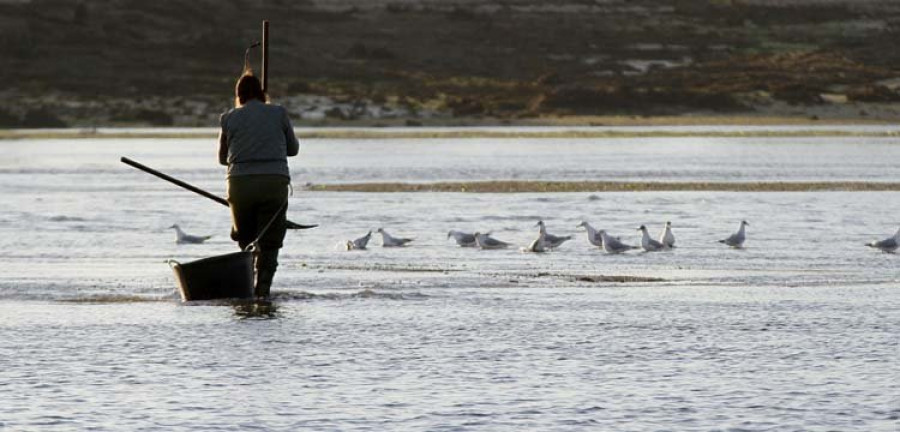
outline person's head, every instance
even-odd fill
[[[244,73],[237,81],[235,88],[235,106],[238,107],[243,105],[249,101],[255,99],[266,103],[266,96],[259,79],[250,73]]]

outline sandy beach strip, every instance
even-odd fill
[[[345,139],[364,140],[411,139],[569,139],[723,137],[900,137],[900,128],[880,129],[848,129],[847,126],[886,126],[882,123],[838,122],[796,122],[786,121],[756,122],[745,119],[733,119],[732,123],[726,121],[701,123],[633,122],[604,122],[591,125],[559,122],[540,125],[526,123],[502,127],[490,126],[461,127],[436,125],[424,127],[295,127],[295,133],[299,139]],[[216,139],[218,132],[217,128],[141,128],[137,129],[119,128],[72,128],[68,129],[0,129],[0,140],[46,139]],[[710,129],[683,129],[684,126],[702,126]],[[734,126],[748,126],[748,129],[735,129]],[[716,126],[732,126],[717,129]]]
[[[857,191],[900,191],[900,183],[890,182],[858,182],[854,181],[836,182],[624,182],[602,181],[502,181],[495,181],[413,183],[393,182],[371,183],[315,184],[303,186],[303,190],[330,192],[357,192],[380,193],[405,192],[447,192],[470,193],[538,193],[561,192],[634,192],[679,191],[775,192]]]

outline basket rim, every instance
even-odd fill
[[[192,261],[180,263],[176,262],[176,264],[182,267],[191,265],[196,264],[202,264],[219,262],[224,261],[232,261],[237,258],[250,257],[252,258],[252,252],[246,251],[237,251],[239,252],[227,253],[229,254],[218,255],[202,258]]]

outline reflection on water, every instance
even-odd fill
[[[277,304],[273,301],[261,299],[254,299],[250,300],[233,300],[230,302],[236,316],[240,319],[275,319],[279,317]]]

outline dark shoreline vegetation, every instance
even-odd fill
[[[368,183],[316,184],[303,186],[303,190],[322,192],[353,192],[376,193],[415,192],[500,193],[529,193],[590,192],[594,193],[613,192],[697,191],[758,192],[796,192],[841,191],[863,192],[900,191],[900,183],[876,182],[622,182],[600,181],[520,181],[501,180],[495,181],[415,183]]]
[[[234,80],[240,72],[245,48],[260,37],[260,21],[271,21],[270,96],[289,109],[297,126],[460,125],[554,124],[555,119],[585,116],[631,116],[637,118],[745,115],[817,120],[848,119],[894,121],[900,114],[900,4],[892,0],[561,0],[550,2],[542,0],[332,0],[195,0],[190,2],[19,0],[0,2],[0,54],[5,62],[0,74],[0,128],[216,126],[219,114],[230,107]],[[251,54],[252,64],[258,64],[259,51]]]
[[[834,129],[827,129],[828,124],[824,124],[818,129],[804,129],[802,125],[812,125],[808,123],[798,124],[787,122],[783,124],[794,126],[791,130],[781,129],[719,130],[681,131],[662,127],[651,130],[617,130],[613,127],[550,130],[538,128],[532,129],[511,127],[507,129],[450,128],[434,129],[405,128],[401,129],[357,128],[324,129],[302,128],[294,130],[299,139],[349,139],[370,140],[393,139],[524,139],[564,139],[643,138],[683,138],[696,137],[700,138],[719,137],[731,138],[804,137],[900,137],[900,130],[863,131],[841,130],[839,124],[873,124],[869,123],[834,123]],[[217,133],[214,128],[208,131],[188,132],[175,131],[159,128],[158,130],[145,131],[79,129],[28,130],[0,129],[0,140],[30,139],[214,139]],[[729,125],[741,125],[738,121]]]

